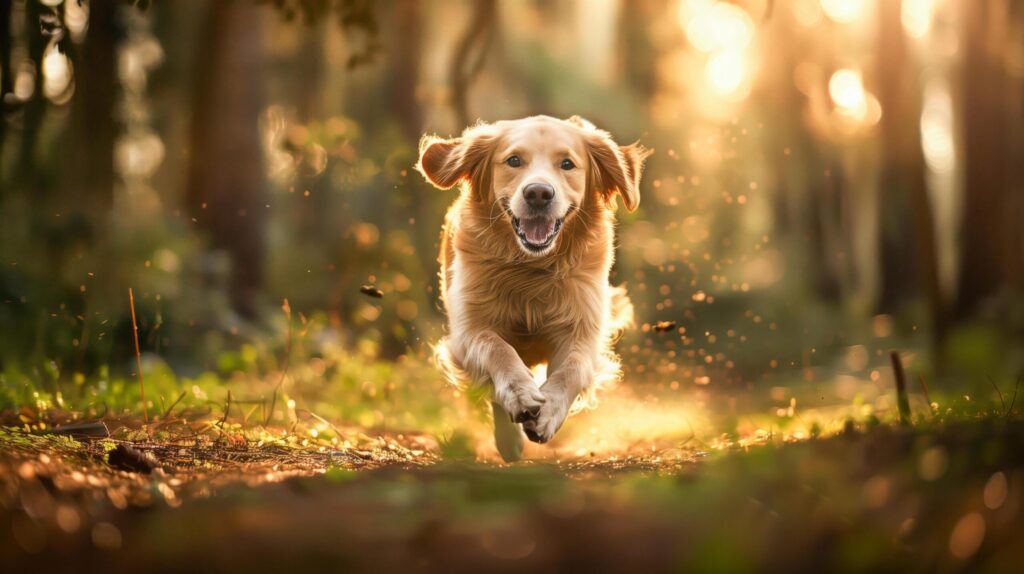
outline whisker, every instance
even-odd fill
[[[489,225],[485,228],[479,231],[476,235],[478,239],[491,230],[496,222],[500,221],[506,213],[510,213],[507,208],[506,203],[503,199],[499,199],[492,202],[490,211],[492,215],[488,217]],[[502,208],[502,209],[496,212],[495,207],[498,206]]]

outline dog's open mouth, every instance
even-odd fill
[[[524,247],[532,252],[539,252],[548,248],[554,241],[563,223],[563,218],[552,218],[544,216],[534,216],[520,219],[516,217],[512,217],[512,223],[515,231]]]

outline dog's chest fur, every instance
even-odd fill
[[[459,270],[464,274],[461,283],[466,313],[476,322],[481,322],[505,336],[537,336],[548,330],[562,328],[569,318],[565,316],[565,310],[573,305],[572,294],[579,292],[583,287],[582,281],[572,276],[559,276],[547,270],[504,264],[485,263],[469,269],[460,266]]]
[[[518,253],[515,245],[498,247],[493,242],[515,240],[512,233],[498,227],[509,223],[503,221],[480,228],[483,222],[473,219],[479,217],[457,201],[450,212],[442,240],[441,269],[446,310],[453,329],[492,330],[516,348],[524,358],[531,357],[537,362],[545,361],[552,343],[584,325],[599,325],[606,310],[608,275],[612,260],[612,221],[602,212],[578,214],[576,221],[568,221],[559,239],[562,243],[550,257],[540,260],[518,257],[499,257],[495,253]]]

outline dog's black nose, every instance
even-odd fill
[[[524,189],[524,194],[525,200],[528,206],[534,209],[542,209],[547,207],[551,202],[554,196],[554,191],[553,187],[547,184],[539,183],[530,183]]]

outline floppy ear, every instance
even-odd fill
[[[420,156],[417,168],[432,184],[441,189],[449,189],[464,180],[469,180],[477,197],[483,197],[486,189],[490,184],[489,169],[491,152],[497,136],[497,130],[491,125],[482,123],[465,130],[460,138],[445,139],[427,134],[420,141]]]
[[[621,196],[628,211],[635,211],[640,203],[639,185],[645,161],[653,152],[636,143],[625,146],[621,146],[615,143],[607,132],[593,130],[588,136],[587,143],[594,172],[594,184],[610,203],[612,194],[618,192]]]
[[[463,154],[459,151],[462,145],[462,138],[443,139],[436,136],[426,135],[420,140],[418,169],[430,183],[441,189],[449,189],[466,176],[461,160]]]

